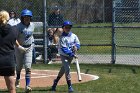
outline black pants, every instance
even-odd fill
[[[52,54],[58,53],[58,50],[56,46],[48,46],[48,59],[51,60],[52,59],[54,55]]]

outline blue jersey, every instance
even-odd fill
[[[68,34],[64,32],[63,32],[61,36],[60,35],[59,45],[58,49],[59,48],[58,50],[61,55],[66,56],[73,57],[75,55],[73,51],[73,46],[76,46],[78,50],[80,47],[80,42],[77,36],[78,35],[73,34],[75,33],[69,32]]]
[[[33,33],[34,29],[34,25],[31,21],[29,26],[24,25],[21,23],[20,22],[17,26],[19,31],[18,39],[17,39],[20,44],[23,45],[29,45],[33,43],[34,41]]]

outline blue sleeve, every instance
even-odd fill
[[[79,50],[80,48],[80,44],[76,44],[77,49]]]
[[[74,53],[72,51],[65,47],[61,48],[64,53],[72,57],[74,57]]]

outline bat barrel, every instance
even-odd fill
[[[79,82],[82,81],[81,75],[80,72],[80,68],[78,60],[78,58],[74,59],[76,60],[76,66],[77,70],[78,80]]]

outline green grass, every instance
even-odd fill
[[[117,54],[140,54],[140,49],[138,48],[131,48],[134,47],[140,47],[140,38],[139,36],[140,32],[140,28],[116,28],[115,31],[115,41],[117,46],[131,46],[130,48],[122,47],[117,47],[117,51],[116,49]],[[73,28],[72,31],[77,34],[80,40],[81,44],[92,44],[96,45],[101,44],[112,44],[112,28]],[[79,52],[79,53],[86,54],[111,54],[111,46],[82,46]],[[82,26],[111,26],[111,24],[107,23],[101,23],[99,24],[87,24]],[[133,23],[129,24],[116,24],[116,26],[129,26],[127,27],[134,26],[139,26],[139,23]]]
[[[115,41],[117,46],[133,46],[130,48],[122,47],[117,47],[117,51],[116,49],[117,54],[140,54],[140,49],[138,48],[131,48],[133,47],[140,47],[140,28],[116,28],[115,31]],[[112,29],[111,27],[109,28],[72,28],[72,31],[76,34],[77,34],[82,45],[83,44],[92,44],[97,45],[102,44],[100,45],[107,44],[112,44]],[[80,48],[79,53],[84,54],[111,54],[111,46],[81,46],[81,50]],[[75,27],[80,25],[81,26],[87,27],[90,26],[111,26],[111,23],[95,23],[93,24],[77,24],[73,26]],[[115,26],[123,26],[127,27],[134,26],[139,26],[140,24],[140,23],[130,23],[122,24],[116,23]],[[41,31],[43,30],[38,30]]]
[[[100,64],[80,64],[81,70],[81,72],[90,74],[97,75],[100,77],[98,80],[94,81],[90,81],[86,83],[74,84],[73,83],[73,87],[75,91],[74,93],[139,93],[140,89],[139,87],[140,85],[140,67],[138,66],[120,65],[101,64]],[[61,66],[61,64],[53,64],[49,65],[45,64],[35,64],[37,65],[32,65],[33,69],[44,69],[49,70],[47,69],[55,70],[59,70]],[[33,88],[33,89],[32,93],[52,93],[54,92],[49,91],[50,87],[41,87],[37,88]],[[57,86],[57,92],[54,93],[66,93],[67,93],[67,85]],[[76,71],[75,65],[72,64],[71,66],[71,70],[74,71]],[[19,89],[18,88],[17,93],[23,93],[24,89]],[[5,91],[7,90],[0,90],[0,93],[9,93]],[[133,70],[131,69],[135,69],[135,71]],[[136,72],[136,73],[133,72],[137,71]],[[110,72],[111,70],[111,74]]]

